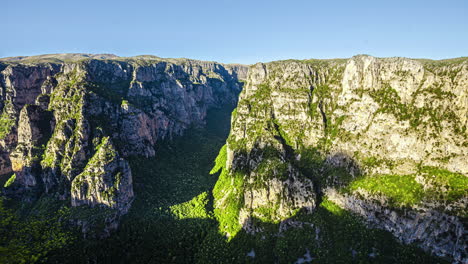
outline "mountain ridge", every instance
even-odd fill
[[[126,60],[133,59],[176,60],[187,60],[205,62],[212,62],[229,65],[241,65],[250,66],[259,63],[281,62],[292,61],[311,61],[315,60],[324,61],[343,60],[347,60],[357,56],[370,56],[381,59],[399,58],[415,60],[423,62],[445,62],[459,60],[464,60],[468,58],[467,56],[463,56],[450,58],[436,59],[402,57],[398,56],[384,57],[379,57],[366,54],[358,54],[348,58],[326,58],[318,59],[314,58],[298,59],[291,59],[277,60],[265,62],[260,61],[252,64],[234,63],[227,63],[216,61],[209,61],[200,59],[180,58],[165,58],[154,55],[147,54],[130,56],[119,56],[114,54],[110,54],[102,53],[104,54],[86,53],[56,53],[52,54],[45,54],[25,56],[13,56],[0,58],[0,61],[12,63],[31,62],[39,63],[54,62],[53,59],[57,62],[75,61],[91,59],[106,60]]]

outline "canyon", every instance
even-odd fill
[[[332,253],[322,253],[329,227],[321,221],[328,218],[366,230],[382,230],[396,241],[394,247],[417,248],[408,255],[455,263],[467,263],[466,224],[468,195],[468,58],[458,58],[439,61],[403,58],[378,58],[366,55],[358,55],[348,59],[314,60],[288,60],[250,65],[226,64],[185,59],[167,59],[154,56],[119,57],[111,54],[56,54],[0,59],[0,174],[4,175],[2,196],[24,203],[33,204],[46,198],[63,203],[62,207],[72,211],[68,225],[77,226],[86,239],[107,240],[120,235],[119,226],[147,211],[168,212],[177,219],[206,219],[217,235],[204,234],[202,241],[226,241],[212,244],[218,248],[230,247],[230,251],[249,246],[253,250],[235,256],[235,262],[270,262],[269,256],[254,248],[265,242],[264,251],[272,240],[279,249],[283,238],[295,237],[289,246],[302,250],[297,256],[274,255],[276,263],[291,263],[293,257],[334,262]],[[162,192],[166,178],[151,186],[143,183],[161,175],[178,178],[164,172],[191,160],[189,152],[199,153],[209,142],[179,154],[182,158],[168,167],[161,163],[179,146],[171,143],[195,135],[202,130],[202,139],[212,134],[224,145],[206,159],[211,169],[186,186],[197,190],[197,179],[209,182],[188,201],[171,202],[155,207],[142,206]],[[377,261],[379,241],[360,252],[361,245],[350,242],[343,257],[353,261],[385,262],[414,261],[411,257],[391,260],[383,252]],[[228,124],[228,130],[217,134],[205,129],[212,124]],[[78,211],[92,210],[104,216],[98,221],[92,221]],[[190,261],[213,262],[195,254]],[[212,243],[204,242],[198,252],[208,251]],[[185,145],[198,144],[196,140],[187,139]],[[178,262],[168,257],[163,262]],[[220,253],[227,263],[227,253]],[[155,192],[146,194],[145,188]],[[210,116],[219,117],[209,122]]]

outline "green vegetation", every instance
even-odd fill
[[[396,90],[387,84],[383,87],[379,89],[373,90],[368,94],[378,103],[380,107],[378,111],[385,113],[394,114],[398,118],[402,120],[410,119],[410,110],[408,105],[401,103],[401,99]]]
[[[420,173],[424,178],[428,185],[430,185],[432,190],[428,190],[428,194],[432,198],[438,200],[445,200],[449,202],[455,201],[468,195],[468,177],[458,173],[451,172],[447,170],[434,167],[425,166],[421,168]]]
[[[390,203],[399,205],[408,206],[419,203],[423,197],[423,190],[422,185],[415,181],[414,176],[408,175],[377,175],[379,176],[366,177],[362,177],[353,181],[349,187],[350,191],[355,191],[361,188],[362,189],[369,191],[373,194],[377,194],[382,195],[390,199]]]
[[[16,174],[13,174],[6,182],[4,185],[5,189],[6,188],[10,186],[15,182],[16,178]]]
[[[458,118],[456,114],[449,109],[432,108],[433,101],[430,101],[422,107],[416,107],[413,103],[409,104],[403,103],[396,90],[388,84],[379,89],[370,91],[369,94],[380,106],[375,114],[382,113],[386,113],[394,115],[399,120],[404,121],[408,121],[413,129],[419,129],[420,126],[427,128],[431,127],[435,129],[437,133],[441,132],[443,124],[441,123],[445,120],[451,120],[451,124],[455,131],[464,131],[464,127],[460,127],[461,122],[457,122]],[[413,97],[414,99],[420,93],[432,96],[432,100],[437,100],[443,98],[452,98],[454,95],[450,92],[443,92],[440,87],[434,87],[418,91]],[[437,136],[437,134],[431,134],[433,136]]]
[[[47,151],[44,151],[41,158],[41,164],[43,168],[49,167],[50,168],[54,168],[55,166],[54,162],[55,160],[55,153],[51,153]]]
[[[113,219],[118,214],[117,210],[104,206],[88,207],[90,206],[80,206],[76,207],[72,207],[68,208],[68,213],[63,218],[74,223],[84,223],[89,230],[88,236],[92,239],[100,237],[103,233],[109,221],[109,219]]]
[[[282,197],[277,197],[276,200],[270,201],[269,202],[266,206],[261,206],[256,208],[252,210],[252,214],[259,220],[263,223],[278,224],[282,221],[282,217],[279,217],[277,212],[280,206],[280,198]],[[298,209],[292,211],[290,215],[293,216],[300,210]]]
[[[225,167],[227,156],[227,145],[224,145],[219,152],[218,156],[216,158],[214,167],[211,169],[210,174],[215,174],[220,171],[218,179],[213,189],[213,195],[215,200],[222,209],[218,208],[214,208],[214,214],[219,223],[221,231],[225,233],[230,237],[235,236],[240,231],[241,227],[238,221],[238,214],[242,205],[243,197],[242,198],[243,182],[241,174],[231,175]],[[224,191],[228,189],[231,190],[227,193]]]
[[[96,154],[92,157],[88,163],[91,165],[100,162],[108,162],[114,158],[117,154],[116,151],[111,143],[110,139],[107,135],[107,137],[103,137],[100,144],[96,146]],[[104,160],[100,159],[104,157]]]
[[[207,219],[212,217],[207,210],[208,203],[209,201],[208,192],[204,192],[189,201],[181,204],[170,206],[170,210],[173,215],[178,219],[191,219],[189,218],[198,219]]]
[[[452,172],[438,168],[425,166],[421,168],[417,173],[409,175],[369,175],[360,177],[351,182],[344,190],[353,192],[362,189],[367,191],[375,195],[380,195],[386,197],[391,205],[396,207],[405,206],[412,206],[425,201],[436,201],[444,203],[452,203],[466,196],[468,192],[468,177],[461,174]],[[423,182],[416,181],[416,177],[420,177]]]
[[[227,145],[225,144],[220,150],[215,160],[215,164],[212,169],[211,168],[210,174],[214,174],[218,172],[225,167],[226,163],[227,155]]]
[[[221,232],[227,235],[228,238],[232,238],[240,231],[242,227],[239,223],[238,217],[240,209],[243,205],[243,189],[244,181],[241,173],[236,173],[233,175],[229,174],[226,169],[223,169],[213,190],[213,195],[218,206],[214,210],[215,217],[218,220]]]
[[[15,125],[16,119],[11,115],[7,112],[13,107],[11,103],[12,102],[6,101],[4,106],[3,111],[0,117],[0,139],[4,139],[10,132],[13,126]]]
[[[367,157],[361,158],[361,162],[364,167],[366,167],[371,168],[380,166],[383,164],[387,164],[387,161],[373,156],[369,156],[371,157]]]
[[[418,61],[422,62],[425,69],[428,71],[438,75],[444,76],[448,76],[452,82],[463,66],[463,63],[468,61],[468,57],[460,57],[456,58],[440,60],[418,59]]]
[[[23,203],[22,205],[6,205],[12,202],[0,197],[0,263],[27,263],[44,262],[48,260],[48,255],[61,249],[68,245],[73,243],[74,239],[73,234],[65,229],[62,218],[67,216],[69,213],[66,208],[54,199],[43,197],[33,205]],[[19,208],[16,212],[9,208],[11,207]]]
[[[80,72],[76,67],[74,70],[66,74],[59,73],[55,78],[66,78],[65,80],[61,81],[57,87],[53,91],[50,96],[49,110],[55,110],[56,114],[60,114],[61,120],[79,120],[82,115],[83,106],[84,102],[86,81],[85,80],[84,72]]]

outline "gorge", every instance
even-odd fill
[[[468,141],[468,58],[441,60],[386,58],[358,55],[348,59],[314,60],[289,60],[249,65],[226,64],[185,59],[167,59],[154,56],[119,57],[111,54],[56,54],[0,59],[0,182],[3,187],[1,195],[0,262],[95,263],[107,262],[118,263],[350,263],[467,263]]]

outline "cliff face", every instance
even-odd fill
[[[26,200],[43,193],[51,193],[62,199],[70,199],[73,206],[87,205],[113,208],[120,214],[127,212],[133,199],[132,176],[126,157],[133,155],[155,156],[154,148],[159,140],[182,134],[189,126],[204,125],[207,109],[225,104],[235,104],[242,85],[241,79],[246,77],[247,67],[240,65],[228,65],[183,59],[162,59],[150,56],[127,58],[103,55],[97,59],[84,56],[72,55],[63,57],[5,59],[0,65],[0,107],[2,111],[0,119],[0,174],[15,172],[15,181],[5,190],[12,194],[20,194]]]
[[[223,230],[229,235],[234,235],[241,227],[250,232],[262,231],[255,222],[280,222],[302,210],[312,212],[317,204],[326,199],[363,216],[370,224],[388,230],[405,243],[416,243],[424,249],[440,256],[447,256],[458,262],[467,262],[465,231],[468,177],[468,60],[463,58],[443,61],[415,60],[400,58],[381,59],[368,56],[357,56],[347,60],[282,61],[251,66],[245,89],[241,93],[237,109],[233,112],[231,132],[225,148],[220,152],[214,172],[221,169],[220,178],[214,190],[215,212]]]
[[[112,208],[119,208],[123,214],[127,212],[131,204],[132,199],[134,195],[133,193],[131,171],[128,162],[121,158],[110,141],[108,137],[102,139],[95,154],[89,161],[83,172],[77,176],[72,182],[71,194],[73,206],[102,204]]]

